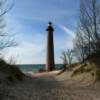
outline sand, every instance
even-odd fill
[[[35,75],[31,73],[31,74],[28,73],[23,82],[18,82],[14,84],[7,84],[0,83],[0,100],[100,100],[100,83],[98,82],[94,84],[90,84],[87,85],[86,82],[91,83],[90,80],[88,81],[84,81],[81,80],[81,77],[83,78],[84,75],[79,75],[80,77],[77,76],[80,80],[77,80],[77,78],[71,78],[70,76],[71,74],[72,73],[67,71],[60,75],[55,75],[59,72],[57,70],[56,72],[44,73],[39,73],[35,74]],[[84,79],[86,77],[85,75]]]

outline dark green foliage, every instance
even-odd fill
[[[0,71],[4,73],[8,76],[8,80],[12,82],[16,80],[23,80],[24,75],[17,66],[13,65],[7,64],[4,60],[0,59]]]
[[[8,78],[7,78],[10,82],[14,82],[16,78],[13,76],[8,76]]]

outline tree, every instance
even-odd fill
[[[5,7],[5,2],[6,4],[7,0],[0,0],[0,51],[4,49],[5,48],[14,46],[18,45],[16,43],[12,38],[6,31],[5,33],[5,29],[6,25],[4,21],[4,15],[13,7],[14,3],[12,3],[9,7]]]
[[[85,51],[84,47],[85,43],[85,42],[82,35],[81,35],[79,30],[77,28],[76,36],[74,40],[74,50],[73,50],[76,57],[79,62],[84,63],[85,55],[86,54]]]
[[[73,56],[73,51],[71,49],[67,49],[66,56],[67,54],[67,61],[70,66],[72,64]]]
[[[62,54],[61,58],[63,61],[64,66],[65,65],[69,64],[70,66],[72,64],[73,56],[73,51],[69,49],[66,50],[68,51],[63,51]]]
[[[78,29],[76,33],[76,37],[74,43],[75,48],[78,48],[76,49],[81,51],[81,53],[80,54],[82,58],[83,59],[94,53],[100,52],[100,0],[80,0],[80,13],[79,18]]]
[[[64,51],[63,50],[62,55],[60,58],[62,59],[64,65],[67,65],[68,64],[67,60],[66,51]]]

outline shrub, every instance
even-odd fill
[[[6,74],[7,76],[8,74],[8,80],[12,82],[16,80],[23,80],[24,75],[16,65],[11,65],[6,63],[4,60],[0,59],[0,71]]]

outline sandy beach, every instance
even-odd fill
[[[78,81],[74,79],[76,78],[71,79],[70,76],[71,73],[70,72],[66,72],[60,75],[55,75],[57,74],[57,70],[56,72],[46,73],[38,73],[34,75],[29,75],[29,73],[27,77],[25,77],[23,82],[18,82],[12,85],[13,84],[4,85],[6,84],[1,83],[0,86],[0,100],[100,100],[100,84],[98,81],[97,83],[88,85],[80,80]]]

